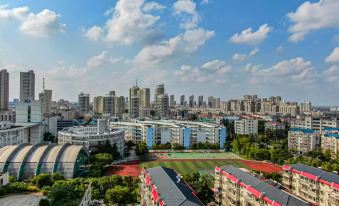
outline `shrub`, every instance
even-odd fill
[[[40,199],[39,204],[39,206],[50,206],[50,203],[48,199],[42,198],[44,199]]]

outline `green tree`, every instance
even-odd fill
[[[56,137],[49,132],[45,132],[43,135],[43,139],[44,141],[53,142],[53,143],[56,142]]]
[[[51,176],[51,177],[54,182],[60,180],[65,180],[65,178],[62,174],[58,173],[53,173]]]
[[[41,200],[40,198],[39,205],[40,206],[50,206],[49,200],[44,198],[42,198]]]
[[[52,186],[53,184],[54,183],[52,178],[50,174],[42,173],[33,178],[32,183],[34,183],[37,187],[41,188],[45,186]]]
[[[147,155],[149,151],[147,146],[145,142],[140,142],[140,143],[136,145],[136,155],[137,155],[141,158],[139,159],[144,159],[146,155]]]
[[[95,155],[92,158],[92,163],[103,166],[108,165],[110,165],[112,163],[113,159],[112,155],[108,153],[99,153]]]
[[[112,188],[107,190],[105,194],[105,202],[108,203],[127,204],[131,202],[131,193],[128,187],[119,186],[115,186]]]

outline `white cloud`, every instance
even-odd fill
[[[110,56],[109,56],[107,51],[104,51],[99,54],[90,58],[87,62],[87,67],[92,68],[100,67],[101,66],[105,64],[114,64],[118,62],[122,61],[125,59],[122,57],[118,57],[114,58]]]
[[[10,9],[6,6],[0,6],[0,20],[17,20],[21,22],[20,29],[23,33],[34,36],[44,36],[42,37],[51,36],[60,33],[64,32],[66,28],[66,25],[60,22],[60,14],[55,13],[55,12],[48,9],[45,9],[40,12],[36,14],[30,12],[28,7],[21,7]]]
[[[143,12],[142,8],[144,4],[144,0],[126,0],[122,1],[117,1],[112,17],[106,23],[105,27],[107,31],[106,40],[109,42],[119,42],[125,44],[131,44],[138,41],[142,41],[146,40],[149,41],[150,38],[154,38],[157,33],[153,27],[160,18],[160,16],[156,16]]]
[[[336,47],[332,52],[325,60],[325,62],[330,63],[339,63],[339,47]]]
[[[180,25],[182,28],[187,29],[191,29],[196,28],[200,20],[200,17],[196,10],[196,5],[194,1],[190,0],[177,0],[173,5],[174,13],[177,15],[182,15],[183,21]],[[183,15],[185,14],[189,16],[187,16]]]
[[[280,54],[284,52],[284,47],[280,45],[281,46],[279,46],[275,49],[275,53]]]
[[[338,16],[339,6],[339,0],[321,0],[318,2],[312,3],[308,1],[300,5],[295,12],[288,13],[287,16],[293,23],[288,30],[292,34],[288,39],[293,42],[297,42],[302,41],[307,34],[312,31],[329,28],[335,28],[339,27],[339,20]]]
[[[191,54],[197,51],[200,46],[204,45],[207,40],[214,36],[214,31],[209,31],[199,28],[200,29],[189,30],[182,34],[180,34],[166,41],[164,41],[158,44],[150,45],[146,46],[139,52],[135,58],[135,63],[143,65],[148,65],[155,64],[169,60],[171,58],[176,58],[179,56],[187,54]]]
[[[166,8],[165,6],[158,3],[154,1],[150,1],[152,2],[148,2],[144,4],[143,8],[142,8],[144,12],[148,12],[158,10],[162,10]]]
[[[324,80],[328,82],[330,82],[337,83],[339,86],[339,67],[336,65],[333,66],[323,72]]]
[[[255,48],[252,50],[247,54],[235,53],[232,57],[233,60],[235,61],[242,62],[249,58],[249,57],[254,56],[260,51],[258,48]]]
[[[174,71],[174,74],[180,82],[196,82],[200,83],[205,82],[216,83],[220,84],[225,82],[224,78],[226,74],[231,72],[232,71],[232,67],[228,65],[223,61],[217,59],[205,63],[200,67],[194,67],[187,65],[182,65],[180,69]]]
[[[260,69],[255,71],[254,74],[255,77],[260,79],[260,82],[265,83],[265,82],[280,83],[286,83],[286,85],[290,83],[301,84],[309,84],[313,83],[316,79],[317,73],[313,66],[311,61],[305,61],[302,57],[298,57],[290,60],[286,60],[279,62],[272,67],[267,69]]]
[[[85,32],[84,36],[90,40],[95,41],[99,40],[102,36],[103,30],[101,27],[97,26],[94,26],[90,28]]]
[[[247,58],[247,54],[245,54],[235,53],[232,57],[232,58],[234,61],[238,61],[241,62],[246,60]]]
[[[89,68],[85,67],[78,67],[74,65],[68,67],[61,65],[57,65],[59,66],[54,67],[48,71],[47,72],[48,77],[49,77],[52,79],[56,79],[56,80],[60,79],[64,80],[69,79],[73,80],[78,79],[87,75]]]
[[[272,27],[269,27],[268,24],[262,24],[257,31],[252,31],[252,28],[248,28],[244,30],[239,34],[239,33],[234,34],[230,39],[230,40],[232,43],[241,44],[254,45],[258,45],[264,41],[268,36],[269,33],[273,30]]]

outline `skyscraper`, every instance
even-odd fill
[[[161,85],[156,85],[155,92],[155,97],[158,95],[165,94],[165,89],[164,84],[159,84]]]
[[[79,110],[81,114],[84,114],[89,112],[89,108],[90,96],[89,94],[85,94],[82,92],[81,92],[78,97]]]
[[[192,96],[189,96],[189,107],[192,107],[190,108],[194,107],[194,95],[190,95]]]
[[[52,95],[52,90],[49,90],[45,89],[44,91],[39,94],[39,100],[41,104],[41,110],[43,115],[47,115],[51,114]]]
[[[93,111],[96,113],[102,114],[104,111],[104,97],[102,96],[96,96],[98,97],[94,97],[93,104]]]
[[[155,89],[155,100],[154,104],[155,108],[155,115],[158,117],[164,117],[168,115],[169,102],[169,98],[167,94],[165,94],[165,89],[164,84],[160,84],[162,85],[157,85]]]
[[[20,72],[20,102],[24,102],[31,101],[35,100],[35,75],[33,70],[29,70],[28,72]]]
[[[150,108],[150,88],[142,88],[140,91],[140,107],[145,108]]]
[[[213,96],[209,96],[208,99],[207,105],[209,108],[213,108],[213,103],[214,97]]]
[[[185,95],[181,95],[180,98],[180,105],[183,106],[185,105]]]
[[[175,107],[175,104],[174,95],[170,95],[170,98],[169,107]]]
[[[202,95],[198,97],[198,107],[202,107],[203,105],[203,95]]]
[[[125,98],[122,96],[118,97],[115,97],[115,115],[120,117],[124,114],[125,110],[124,112],[125,108]]]
[[[9,74],[6,69],[4,69],[0,71],[0,110],[3,111],[9,110],[8,109],[9,95]]]
[[[139,116],[140,102],[140,88],[136,85],[129,89],[129,96],[128,101],[129,106],[128,107],[129,114],[133,117],[137,117]]]

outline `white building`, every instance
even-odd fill
[[[339,157],[339,128],[327,128],[323,130],[321,136],[321,147],[323,151],[328,150],[332,151],[331,152],[332,157],[335,158]]]
[[[90,108],[89,109],[90,95],[88,94],[84,94],[83,92],[79,94],[78,98],[79,110],[81,114],[85,114],[89,112]]]
[[[185,147],[185,148],[189,148],[192,144],[200,142],[204,143],[207,142],[220,145],[220,148],[223,148],[226,140],[226,128],[218,125],[198,122],[181,121],[167,120],[169,121],[162,120],[164,121],[147,121],[125,122],[111,122],[109,127],[117,129],[117,128],[125,130],[126,141],[131,140],[134,142],[140,142],[142,141],[147,143],[148,147],[151,147],[156,144],[176,143]]]
[[[247,135],[254,134],[254,135],[258,134],[258,120],[248,119],[243,119],[241,120],[235,120],[234,122],[235,132],[236,134]]]
[[[106,120],[98,120],[97,127],[88,126],[82,127],[83,126],[65,128],[65,129],[58,132],[58,143],[61,144],[69,143],[75,145],[83,145],[90,149],[95,149],[99,146],[106,144],[107,140],[109,141],[111,145],[116,144],[117,147],[120,154],[122,155],[124,154],[125,136],[125,131],[122,129],[108,129]]]
[[[300,154],[304,154],[319,148],[320,144],[320,132],[315,130],[309,129],[291,128],[288,135],[288,148]]]
[[[296,128],[307,129],[318,130],[322,131],[323,129],[330,128],[339,128],[339,118],[329,118],[314,116],[308,116],[292,121],[291,122],[291,127]]]
[[[38,123],[42,121],[42,116],[41,105],[40,101],[33,101],[29,102],[21,102],[17,104],[16,109],[16,123]]]
[[[23,143],[29,143],[34,144],[39,143],[42,141],[43,131],[43,125],[40,123],[24,123],[10,124],[5,122],[1,122],[0,137],[0,148],[9,145],[15,145]]]
[[[283,123],[277,122],[266,122],[265,125],[265,130],[269,130],[268,129],[272,131],[280,130],[284,130],[285,129],[285,125]]]

